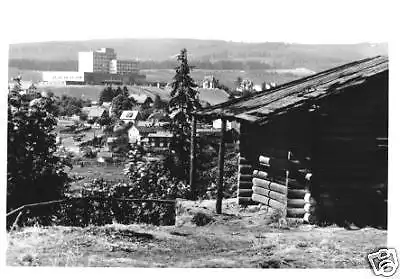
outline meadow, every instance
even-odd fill
[[[115,223],[103,226],[90,226],[85,228],[56,226],[46,227],[28,227],[7,233],[7,266],[72,266],[123,267],[151,267],[260,268],[346,268],[369,269],[367,254],[386,245],[387,231],[370,228],[352,231],[334,226],[320,227],[291,223],[289,227],[282,227],[274,220],[274,216],[255,206],[239,208],[235,199],[227,199],[223,201],[223,215],[215,215],[215,200],[193,201],[179,201],[175,226],[157,226],[142,224],[123,225]],[[199,224],[194,221],[200,212],[210,217],[208,224]],[[360,270],[356,272],[372,275],[371,270]]]
[[[261,84],[263,81],[268,82],[273,82],[280,84],[288,82],[302,77],[311,72],[303,71],[299,71],[295,69],[291,70],[222,70],[214,70],[194,69],[191,74],[194,79],[199,85],[205,76],[212,75],[223,84],[231,89],[235,89],[235,82],[238,77],[252,80],[256,84]],[[57,96],[65,95],[93,100],[98,100],[99,95],[104,86],[100,85],[92,85],[78,86],[38,86],[39,90],[54,92]],[[172,69],[154,69],[152,70],[141,70],[142,73],[146,75],[146,80],[150,82],[172,82],[175,71]],[[9,80],[13,77],[20,75],[22,76],[23,80],[37,82],[41,81],[42,76],[40,71],[26,70],[20,70],[16,68],[9,68]],[[162,91],[153,93],[153,94],[160,95],[161,99],[166,99],[167,97]],[[146,94],[151,94],[151,92],[143,92]],[[133,90],[134,90],[134,87],[129,87]]]

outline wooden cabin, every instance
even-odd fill
[[[197,113],[198,118],[219,119],[240,122],[238,202],[242,204],[262,203],[274,209],[280,209],[287,218],[302,218],[310,222],[335,222],[339,224],[353,223],[359,226],[370,225],[387,226],[388,138],[388,58],[379,56],[350,63],[255,94],[207,108]]]

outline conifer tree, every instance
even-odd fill
[[[188,180],[188,176],[190,163],[189,152],[190,151],[191,115],[196,109],[200,108],[200,104],[198,98],[198,93],[196,89],[196,85],[190,74],[193,67],[188,65],[187,53],[187,49],[182,49],[177,58],[178,64],[175,69],[176,73],[172,84],[171,99],[169,103],[171,122],[170,128],[173,135],[171,147],[175,155],[175,169],[178,173],[175,172],[175,175],[182,179]]]

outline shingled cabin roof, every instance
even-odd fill
[[[253,94],[242,98],[236,99],[201,110],[196,113],[199,116],[211,118],[224,118],[229,120],[246,121],[261,124],[268,121],[271,116],[284,114],[294,109],[300,108],[311,104],[316,101],[334,94],[343,92],[343,89],[362,84],[370,78],[388,70],[388,58],[383,56],[379,56],[357,61],[324,71],[311,76],[290,82],[269,90]]]

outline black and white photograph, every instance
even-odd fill
[[[50,268],[48,276],[67,269],[96,271],[99,277],[105,267],[124,268],[123,276],[147,276],[147,271],[166,267],[168,276],[193,276],[181,270],[221,270],[233,275],[238,268],[242,276],[282,276],[264,269],[286,269],[293,276],[311,277],[315,271],[348,270],[353,278],[394,277],[399,275],[400,246],[396,240],[398,186],[395,147],[398,137],[396,131],[397,89],[393,89],[399,72],[395,71],[396,43],[391,41],[392,5],[385,1],[280,1],[156,0],[142,1],[25,1],[6,1],[2,26],[6,29],[2,65],[3,104],[3,161],[2,214],[4,221],[2,239],[2,264],[10,277],[15,272],[31,276],[42,267]],[[115,277],[120,269],[106,269]],[[136,268],[146,268],[136,275]]]

